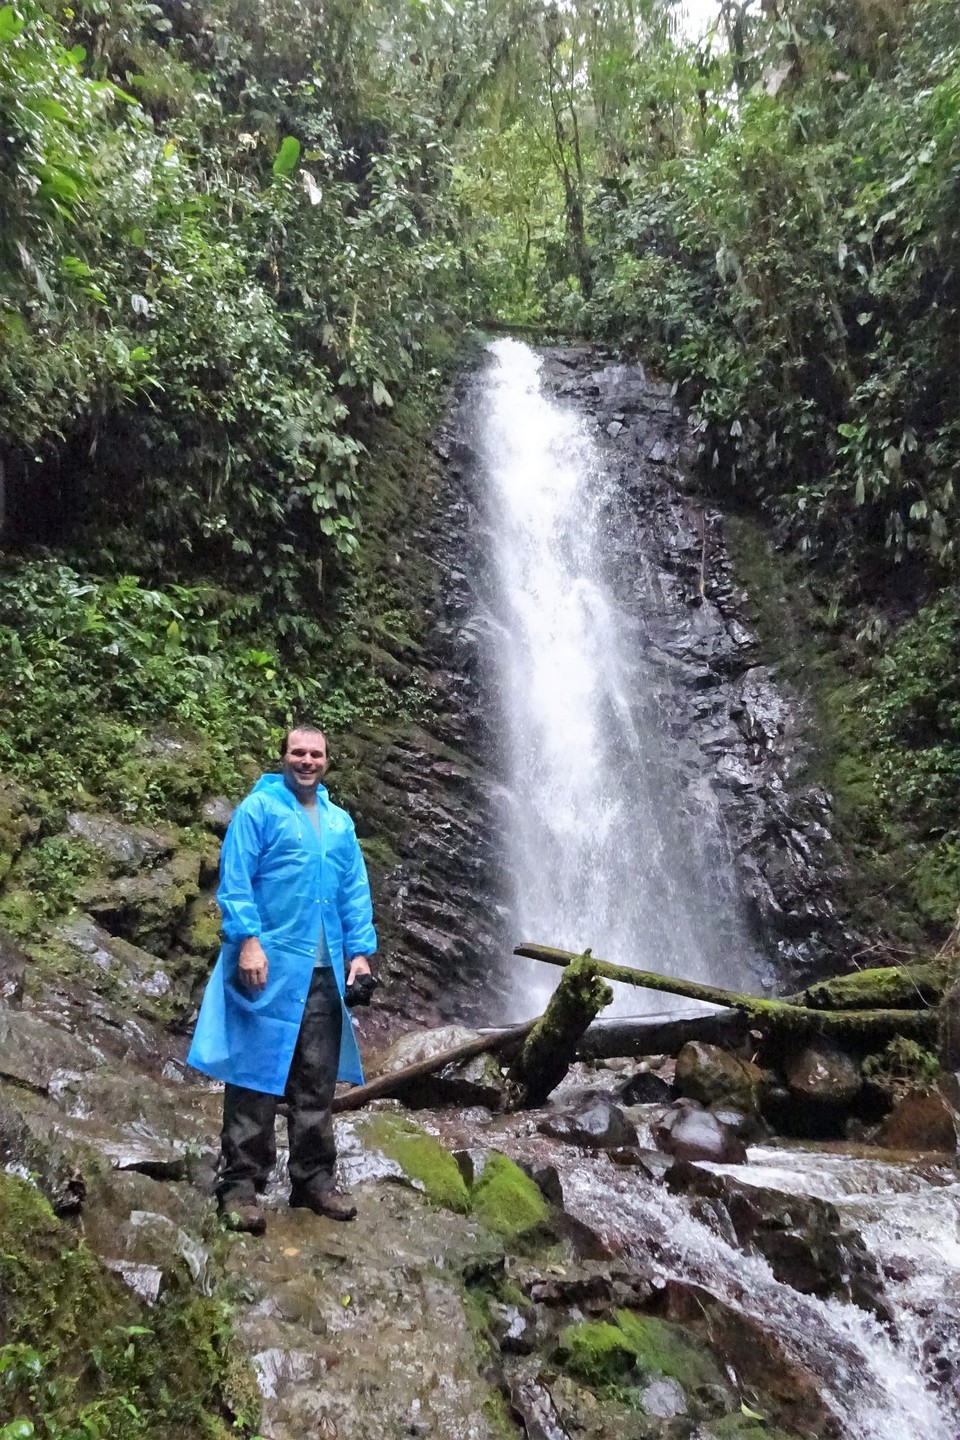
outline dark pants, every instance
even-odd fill
[[[289,1169],[292,1195],[318,1194],[334,1186],[336,1153],[331,1108],[336,1083],[342,1026],[341,1002],[332,968],[315,968],[301,1023],[284,1097],[289,1105],[288,1126],[290,1154]],[[275,1118],[279,1096],[229,1084],[225,1086],[218,1199],[221,1207],[253,1201],[257,1192],[263,1191],[276,1159]]]

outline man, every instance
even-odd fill
[[[291,1204],[346,1222],[357,1210],[335,1190],[335,1146],[331,1110],[336,1081],[364,1082],[353,1028],[343,1006],[345,956],[348,960],[346,985],[371,972],[368,959],[377,946],[368,880],[351,817],[330,801],[321,781],[328,764],[325,735],[315,726],[303,724],[289,731],[281,749],[282,774],[264,774],[236,810],[224,840],[217,897],[223,920],[223,946],[206,990],[187,1062],[225,1083],[218,1209],[227,1228],[262,1235],[266,1221],[257,1201],[276,1158],[274,1124],[278,1097],[285,1096],[289,1106]]]

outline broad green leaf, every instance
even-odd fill
[[[7,42],[17,38],[23,29],[24,22],[16,13],[11,5],[0,7],[0,43]]]
[[[392,398],[386,387],[378,380],[374,380],[372,387],[372,397],[374,405],[392,407],[394,403]]]
[[[272,165],[274,176],[283,177],[290,175],[296,166],[301,152],[301,145],[299,140],[295,137],[287,135],[283,139]]]

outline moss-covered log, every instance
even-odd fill
[[[541,1104],[564,1076],[575,1058],[578,1044],[589,1026],[602,1008],[613,999],[612,992],[601,976],[601,966],[587,953],[580,956],[572,956],[544,1013],[534,1025],[521,1051],[512,1065],[508,1078],[513,1091],[511,1109]]]
[[[735,1010],[747,1015],[752,1023],[778,1039],[799,1039],[815,1034],[821,1034],[835,1040],[873,1048],[898,1035],[929,1041],[936,1037],[936,1012],[932,1009],[869,1009],[834,1011],[798,1005],[786,1000],[771,1000],[696,982],[616,965],[592,957],[591,962],[598,974],[607,980],[667,993]],[[526,943],[515,948],[516,954],[555,965],[568,966],[580,957],[558,948]]]
[[[818,982],[797,993],[786,998],[788,1003],[818,1009],[841,1010],[905,1009],[912,1010],[938,1004],[955,976],[955,967],[945,960],[936,960],[925,964],[873,968]]]

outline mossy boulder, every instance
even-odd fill
[[[398,1165],[411,1180],[417,1182],[432,1203],[465,1215],[471,1208],[471,1198],[453,1155],[441,1145],[439,1141],[418,1125],[400,1116],[383,1113],[371,1117],[362,1123],[360,1133],[365,1143],[379,1150]]]
[[[488,1158],[471,1192],[471,1198],[475,1214],[489,1230],[507,1240],[514,1240],[533,1231],[548,1219],[549,1208],[537,1184],[504,1154],[495,1151]]]
[[[192,851],[180,850],[166,864],[155,869],[117,878],[96,877],[86,882],[77,892],[77,901],[108,931],[146,950],[161,954],[167,954],[184,919],[189,905],[199,894],[200,857]]]
[[[683,1046],[677,1058],[674,1084],[679,1095],[693,1099],[706,1106],[730,1107],[746,1114],[754,1114],[759,1110],[763,1094],[769,1083],[765,1072],[756,1065],[732,1054],[719,1046],[693,1040]]]
[[[745,1415],[741,1412],[727,1415],[711,1422],[698,1432],[699,1440],[798,1440],[794,1434],[768,1424],[764,1421]]]
[[[723,1377],[715,1357],[678,1325],[628,1310],[616,1311],[613,1321],[587,1321],[567,1327],[560,1336],[558,1358],[564,1369],[592,1388],[601,1389],[637,1384],[664,1377],[676,1380],[685,1390],[693,1391],[703,1386],[721,1386]]]

